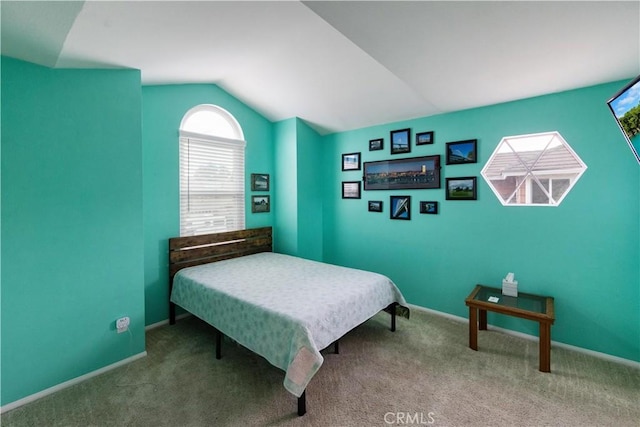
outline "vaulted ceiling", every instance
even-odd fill
[[[640,74],[640,2],[636,1],[490,1],[416,1],[327,1],[123,1],[1,1],[1,54],[55,68],[133,68],[141,70],[143,84],[215,83],[272,121],[300,117],[323,134],[499,103],[633,77]]]

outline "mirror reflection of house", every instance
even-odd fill
[[[482,171],[482,175],[503,205],[529,205],[558,206],[587,167],[557,131],[547,133],[509,137],[503,138]]]

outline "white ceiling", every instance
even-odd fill
[[[30,2],[1,0],[1,54],[52,67],[119,67],[141,69],[143,85],[202,82],[215,83],[272,121],[299,117],[324,134],[498,103],[633,77],[640,74],[640,1],[534,1],[467,1],[368,2],[354,1],[259,1],[255,2],[185,1],[54,1]]]

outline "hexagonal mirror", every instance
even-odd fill
[[[566,196],[587,168],[584,163],[559,133],[554,131],[543,133],[505,137],[500,142],[480,173],[504,206],[558,206]]]

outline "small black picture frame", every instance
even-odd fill
[[[342,199],[361,199],[361,181],[342,181]]]
[[[371,212],[382,212],[383,210],[383,201],[379,201],[379,200],[374,201],[370,200],[369,202],[368,200],[368,211]]]
[[[251,209],[252,213],[261,213],[270,212],[270,195],[253,195],[251,201]]]
[[[251,191],[269,191],[270,187],[270,179],[269,174],[251,173]]]
[[[346,171],[359,170],[361,169],[361,152],[356,152],[354,153],[342,154],[342,171]]]
[[[436,201],[420,201],[420,214],[438,214],[438,202]]]
[[[411,196],[397,196],[390,196],[390,219],[405,220],[411,220]]]
[[[433,144],[434,142],[434,131],[427,131],[429,132],[424,132],[416,133],[416,143],[415,141],[416,146],[422,145]]]
[[[451,165],[471,163],[477,163],[477,140],[475,139],[451,142],[446,143],[446,164]]]
[[[409,153],[411,150],[411,142],[410,144],[411,130],[408,128],[404,129],[396,130],[390,132],[390,153],[393,154]]]
[[[369,151],[375,151],[382,150],[384,147],[384,139],[382,138],[377,138],[379,139],[375,139],[369,140]]]
[[[445,191],[446,189],[446,200],[477,200],[477,177],[473,176],[468,177],[458,177],[446,178]]]

